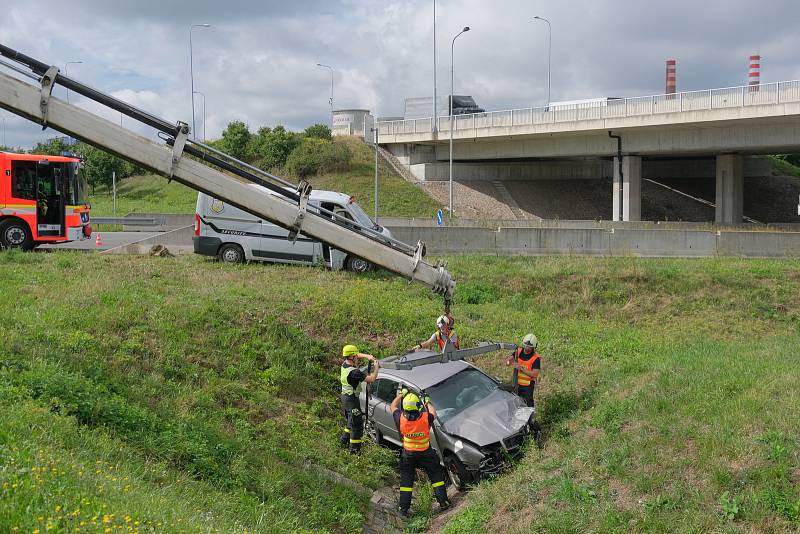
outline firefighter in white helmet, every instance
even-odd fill
[[[458,335],[453,329],[454,319],[449,314],[438,316],[436,323],[436,331],[432,334],[430,338],[413,347],[412,350],[416,350],[422,348],[426,349],[431,347],[435,342],[441,352],[443,351],[447,340],[458,350],[460,347]]]
[[[538,340],[534,334],[527,334],[522,341],[522,346],[509,356],[507,360],[507,365],[513,365],[516,371],[517,379],[515,386],[518,394],[525,402],[528,407],[534,407],[534,402],[533,397],[536,381],[539,377],[541,370],[541,358],[537,351]]]

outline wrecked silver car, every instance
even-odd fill
[[[388,442],[401,446],[401,439],[390,409],[391,402],[402,388],[430,397],[438,415],[431,438],[431,445],[436,449],[452,483],[461,490],[485,477],[499,472],[510,460],[519,458],[527,441],[533,436],[535,425],[535,409],[526,406],[523,400],[511,392],[504,389],[501,382],[461,359],[442,358],[444,363],[428,363],[424,361],[441,358],[438,353],[424,350],[382,360],[378,379],[369,386],[369,408],[366,407],[367,391],[362,391],[360,399],[362,408],[368,415],[366,434],[376,443]]]

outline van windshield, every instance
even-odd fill
[[[375,224],[359,204],[353,202],[348,205],[349,210],[352,214],[356,222],[361,225],[371,229],[375,228]]]

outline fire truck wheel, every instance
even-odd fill
[[[0,245],[4,248],[19,248],[23,250],[32,250],[34,243],[30,229],[24,221],[12,218],[0,223]]]

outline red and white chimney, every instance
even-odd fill
[[[675,94],[677,91],[676,68],[677,61],[674,59],[667,59],[666,62],[666,87],[665,94]]]
[[[757,54],[755,55],[750,55],[749,62],[748,85],[750,86],[750,91],[754,92],[759,90],[760,81],[761,61],[761,56]]]

